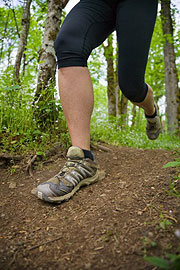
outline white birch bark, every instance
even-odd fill
[[[16,56],[15,65],[14,67],[16,80],[19,81],[19,77],[20,69],[23,53],[27,44],[27,39],[29,31],[30,19],[30,7],[32,0],[27,0],[25,3],[24,11],[22,21],[22,29],[19,40],[18,50]]]
[[[168,131],[172,132],[176,132],[177,130],[177,116],[178,104],[177,100],[178,88],[178,78],[176,65],[176,61],[174,48],[173,31],[173,27],[171,15],[170,0],[161,0],[161,16],[163,33],[165,41],[164,46],[164,52],[165,74],[165,78],[166,100],[167,106],[166,110],[168,123]]]
[[[64,8],[68,1],[56,0],[48,0],[48,8],[44,34],[42,42],[42,45],[39,56],[39,67],[37,84],[37,88],[35,96],[35,99],[37,102],[41,95],[42,90],[46,88],[51,82],[55,82],[56,60],[56,58],[54,48],[54,42],[59,31],[61,19],[62,9]]]

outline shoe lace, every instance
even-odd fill
[[[82,164],[82,159],[78,158],[68,158],[65,164],[58,174],[54,176],[58,178],[59,181],[61,177],[65,176],[65,174],[71,171],[71,170],[76,168],[78,164],[79,165],[81,162]]]
[[[155,124],[151,124],[150,126],[150,130],[154,130],[156,127],[156,125]]]
[[[153,130],[156,129],[156,123],[153,123],[148,121],[148,128],[149,130]]]

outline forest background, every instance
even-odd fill
[[[77,1],[34,0],[18,1],[1,0],[0,11],[0,152],[24,152],[31,151],[43,155],[44,151],[58,141],[65,148],[71,144],[57,90],[56,70],[56,61],[53,44],[66,14]],[[160,148],[171,149],[180,148],[180,89],[179,85],[180,73],[180,5],[179,1],[160,0],[158,10],[158,15],[152,40],[146,72],[146,80],[153,88],[155,95],[155,100],[158,106],[162,123],[162,133],[157,141],[150,141],[146,138],[145,129],[146,121],[142,110],[128,102],[119,89],[117,77],[117,59],[118,49],[116,43],[116,37],[114,33],[100,46],[91,53],[88,63],[94,87],[95,99],[95,106],[91,123],[91,135],[92,141],[101,141],[118,145],[124,145],[141,148]]]

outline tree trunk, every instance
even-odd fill
[[[136,106],[137,105],[133,104],[132,113],[132,118],[131,127],[134,127],[135,126],[136,116]]]
[[[177,100],[178,90],[178,78],[176,65],[175,60],[176,62],[175,55],[174,47],[173,34],[173,27],[171,15],[170,0],[161,0],[161,17],[163,33],[165,42],[164,43],[164,52],[165,74],[165,78],[166,98],[167,108],[166,108],[168,123],[168,131],[173,132],[177,131],[177,120],[178,112],[177,114],[178,106]]]
[[[48,119],[55,121],[57,116],[57,111],[56,113],[54,94],[52,90],[55,84],[56,60],[54,48],[54,42],[59,31],[61,21],[62,9],[66,5],[68,1],[58,0],[60,1],[54,0],[48,0],[48,8],[44,34],[43,36],[42,45],[39,55],[39,68],[38,73],[37,86],[34,100],[35,110],[35,115],[37,120],[42,123],[46,124]]]
[[[9,9],[7,14],[7,18],[4,26],[4,29],[1,41],[0,57],[0,60],[2,60],[2,57],[4,45],[4,41],[5,37],[7,34],[7,28],[9,19],[10,9]]]
[[[121,96],[119,104],[119,110],[120,114],[126,114],[127,112],[127,108],[128,100],[121,92]]]
[[[115,87],[115,92],[116,106],[116,117],[119,117],[120,113],[119,108],[120,92],[119,86],[118,82],[115,82],[116,86]]]
[[[178,134],[180,138],[180,88],[178,89],[177,98],[178,107],[177,110],[177,115],[178,129]]]
[[[27,0],[25,3],[24,11],[22,21],[22,30],[20,36],[18,49],[15,62],[15,68],[14,66],[16,80],[19,81],[19,77],[21,62],[24,50],[27,43],[27,39],[29,30],[30,20],[30,7],[32,0]]]
[[[104,46],[104,54],[107,64],[107,86],[108,104],[108,112],[109,116],[116,116],[116,98],[115,79],[114,73],[113,54],[113,38],[112,33],[108,38],[107,40],[108,44],[107,46]]]
[[[118,116],[120,121],[121,121],[121,124],[126,122],[127,110],[128,100],[122,93],[119,88],[118,77],[118,46],[116,49],[116,66],[115,77],[116,93],[116,116]]]
[[[127,118],[127,112],[128,100],[123,94],[122,92],[121,94],[121,98],[119,100],[118,108],[120,116],[121,124],[125,125]]]
[[[25,74],[26,64],[27,66],[26,59],[26,55],[24,52],[23,57],[23,63],[22,72],[22,76],[23,78]]]

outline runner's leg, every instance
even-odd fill
[[[115,25],[113,18],[113,12],[104,0],[81,0],[70,13],[66,18],[62,26],[58,37],[55,43],[55,48],[58,60],[59,74],[59,85],[61,101],[67,122],[73,146],[69,148],[67,155],[67,161],[64,166],[57,175],[39,185],[34,193],[39,198],[48,202],[59,203],[70,198],[78,191],[81,186],[91,184],[97,181],[99,178],[98,166],[92,154],[89,150],[90,146],[90,131],[89,133],[90,120],[93,107],[93,94],[91,82],[87,67],[87,59],[93,48],[98,47],[112,31]]]
[[[90,120],[93,108],[93,91],[90,76],[87,67],[87,60],[91,52],[95,47],[99,46],[114,29],[115,25],[114,15],[109,5],[104,0],[81,0],[72,10],[68,15],[65,20],[55,43],[56,54],[58,59],[59,75],[59,88],[60,96],[72,143],[73,146],[77,146],[83,149],[90,150]]]
[[[155,22],[156,18],[158,0],[126,0],[124,1],[119,1],[117,6],[116,13],[116,26],[119,50],[119,82],[120,88],[126,97],[134,103],[139,106],[143,108],[148,115],[152,115],[154,112],[154,104],[153,95],[151,87],[146,84],[144,80],[145,69],[147,62],[150,44]]]

